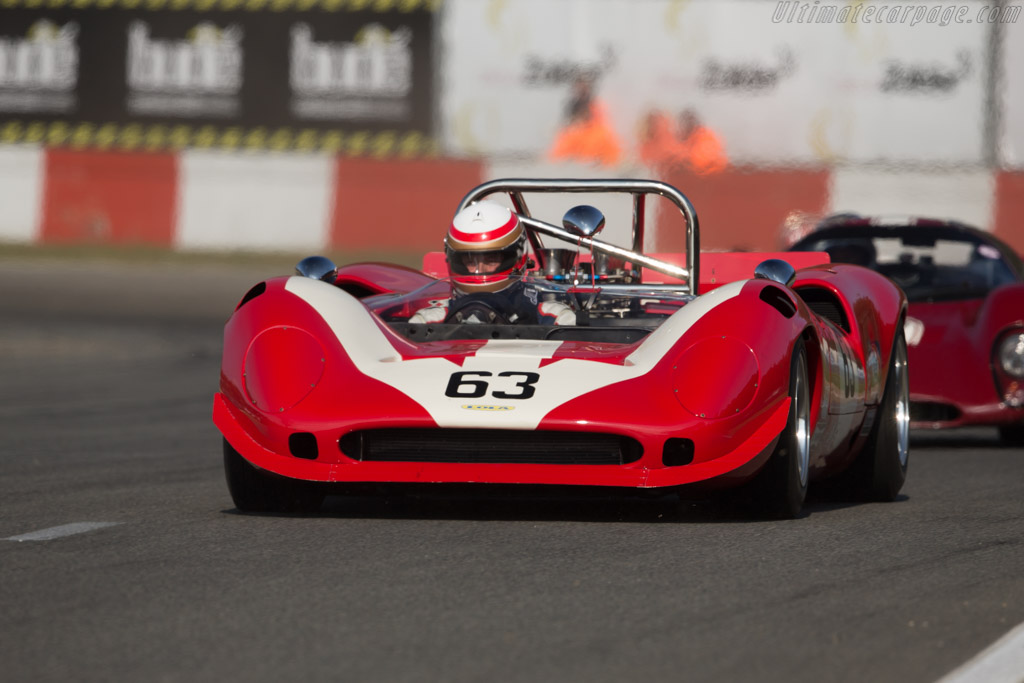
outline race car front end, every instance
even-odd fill
[[[553,484],[642,488],[675,486],[702,482],[728,486],[751,478],[763,464],[786,425],[789,403],[787,362],[798,321],[786,321],[785,333],[765,334],[773,326],[721,304],[741,298],[745,283],[729,284],[690,302],[642,340],[631,343],[522,339],[481,339],[413,343],[397,334],[355,298],[325,282],[295,277],[266,282],[264,291],[241,306],[226,326],[221,388],[214,401],[214,421],[231,447],[253,467],[291,479],[322,482]],[[762,339],[755,354],[752,339]]]
[[[912,370],[911,397],[911,423],[916,428],[932,429],[990,425],[1024,432],[1024,329],[1018,309],[992,320],[991,306],[974,300],[966,301],[911,304],[910,322],[916,333],[909,341],[909,360]]]

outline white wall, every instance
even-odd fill
[[[327,243],[333,196],[334,169],[332,157],[325,155],[301,155],[270,153],[239,153],[193,150],[181,152],[179,186],[178,227],[175,246],[184,249],[231,249],[243,243],[247,249],[268,250],[322,249]]]
[[[0,240],[10,242],[31,243],[36,241],[40,232],[44,169],[44,152],[42,148],[34,145],[0,145]]]
[[[1004,24],[1002,63],[1002,134],[1000,140],[1001,161],[1007,168],[1024,169],[1024,6],[1014,2],[1022,14],[1015,23]]]
[[[933,164],[972,164],[982,162],[988,25],[972,20],[986,2],[967,2],[964,23],[933,24],[910,13],[897,22],[834,21],[826,23],[787,21],[786,4],[771,0],[518,0],[514,2],[448,1],[442,26],[442,141],[448,151],[459,154],[542,154],[551,143],[569,97],[570,70],[595,69],[601,73],[597,93],[606,102],[621,140],[633,147],[644,113],[655,108],[675,113],[692,106],[723,136],[729,157],[740,163],[785,163],[910,161]],[[849,10],[858,4],[838,1],[787,3]],[[913,5],[936,14],[960,6],[927,1]],[[865,3],[864,8],[881,9],[880,3]],[[533,78],[561,72],[561,77]]]
[[[913,171],[897,172],[862,169],[836,168],[831,175],[831,212],[852,212],[870,215],[897,215],[959,220],[983,229],[990,229],[993,217],[994,193],[994,177],[990,171],[971,171],[925,172]]]

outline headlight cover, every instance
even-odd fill
[[[279,413],[296,405],[311,392],[323,375],[326,354],[319,342],[310,333],[295,327],[282,326],[267,329],[253,339],[246,353],[244,364],[244,385],[248,400],[257,408],[267,413]]]
[[[750,347],[742,341],[723,336],[703,339],[684,350],[675,363],[672,375],[672,385],[677,399],[682,406],[696,417],[707,419],[723,418],[739,413],[749,405],[756,394],[759,381],[759,370],[756,356]]]
[[[1017,331],[1009,334],[999,343],[996,355],[996,360],[1003,372],[1010,377],[1016,379],[1024,379],[1024,331]]]

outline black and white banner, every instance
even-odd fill
[[[256,12],[239,3],[239,10],[201,10],[189,3],[181,10],[152,10],[139,3],[136,9],[90,7],[85,9],[46,6],[0,8],[0,137],[12,143],[40,135],[52,143],[54,127],[63,127],[71,140],[75,130],[86,130],[93,139],[105,129],[117,139],[130,127],[146,137],[160,130],[169,142],[184,130],[183,142],[192,145],[198,130],[214,141],[243,140],[257,130],[265,141],[275,133],[293,140],[388,135],[400,139],[413,134],[427,139],[433,132],[434,72],[432,38],[436,12],[421,4],[381,11],[371,3],[361,10],[327,11],[321,8],[272,10],[268,4]]]

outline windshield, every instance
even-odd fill
[[[554,301],[565,304],[578,313],[586,313],[579,320],[590,326],[613,326],[634,325],[646,327],[656,326],[695,297],[655,287],[646,288],[641,285],[618,286],[610,285],[596,287],[561,284],[539,277],[525,277],[523,282],[540,301]],[[365,304],[387,322],[406,322],[415,313],[422,308],[447,302],[452,292],[451,281],[444,277],[408,294],[397,295],[388,294],[369,297],[363,300]]]
[[[872,236],[837,236],[807,241],[800,249],[828,252],[833,262],[852,263],[868,267],[890,278],[904,290],[910,301],[931,301],[981,298],[994,288],[1017,281],[1017,276],[997,248],[969,235],[928,238],[923,232],[911,231]]]

